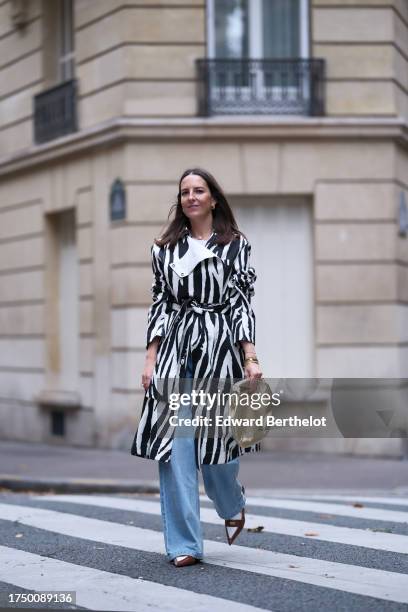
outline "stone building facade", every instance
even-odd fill
[[[221,182],[252,245],[258,280],[254,305],[258,318],[258,349],[266,376],[367,377],[408,377],[408,244],[405,219],[408,194],[408,7],[406,0],[206,0],[6,0],[0,2],[0,438],[125,448],[130,444],[142,402],[140,379],[144,356],[146,314],[151,296],[150,244],[162,227],[176,195],[178,177],[186,167],[199,165],[210,170]],[[378,439],[273,440],[275,446],[359,452],[401,453],[401,440]],[[265,249],[273,254],[265,265]]]

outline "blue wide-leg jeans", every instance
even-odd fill
[[[199,558],[203,558],[203,541],[200,520],[200,509],[198,479],[198,472],[195,460],[195,449],[194,426],[188,430],[184,428],[183,434],[174,437],[170,462],[159,462],[160,494],[162,519],[166,552],[169,560],[181,555],[189,555]],[[239,459],[237,458],[227,463],[201,466],[204,485],[207,496],[212,500],[219,516],[224,519],[228,519],[239,513],[245,505],[245,497],[242,485],[238,482]],[[178,417],[191,417],[191,406],[179,406]],[[190,356],[187,366],[187,379],[192,377],[192,361]]]

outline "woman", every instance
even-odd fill
[[[224,425],[215,424],[214,411],[211,418],[193,428],[183,427],[183,418],[193,416],[192,402],[176,411],[171,409],[168,400],[178,381],[190,390],[215,388],[208,381],[230,381],[246,377],[252,380],[262,377],[255,350],[255,317],[250,305],[256,273],[249,265],[250,245],[238,228],[224,193],[214,178],[203,169],[187,169],[180,179],[175,215],[163,234],[152,247],[152,263],[154,278],[152,289],[153,301],[148,314],[147,350],[141,385],[146,391],[141,419],[132,444],[131,454],[159,461],[161,510],[167,556],[177,568],[193,564],[203,558],[203,545],[199,514],[198,470],[201,470],[207,495],[214,503],[217,513],[224,519],[228,543],[232,544],[243,528],[245,521],[245,500],[244,489],[237,479],[240,454],[260,450],[257,444],[242,450]],[[203,413],[207,413],[208,406],[203,406]]]

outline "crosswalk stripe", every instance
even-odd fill
[[[408,553],[408,536],[369,531],[350,527],[341,527],[319,523],[273,517],[250,513],[246,513],[246,527],[253,527],[263,525],[264,531],[304,538],[307,532],[317,533],[313,539],[374,549],[406,554]],[[87,504],[93,506],[105,507],[160,515],[160,510],[159,502],[138,499],[116,498],[103,496],[71,495],[41,496],[41,500],[60,501]],[[219,518],[215,510],[202,507],[200,511],[201,519],[205,522],[223,524],[223,520]]]
[[[127,611],[142,610],[156,610],[172,612],[176,609],[188,612],[206,612],[210,610],[225,610],[229,612],[258,612],[260,608],[213,596],[162,584],[95,569],[11,548],[0,546],[0,580],[22,588],[38,591],[76,591],[76,605],[95,610]]]
[[[301,582],[317,586],[335,589],[351,593],[399,602],[408,602],[408,584],[405,575],[387,571],[320,560],[241,546],[231,547],[223,543],[205,540],[204,545],[206,563],[223,566],[249,572]],[[123,547],[151,552],[163,552],[162,534],[151,530],[94,519],[50,510],[6,504],[0,504],[0,519],[18,521],[23,524],[66,535]]]
[[[361,496],[357,494],[353,496],[351,495],[330,495],[320,494],[300,495],[294,494],[287,497],[291,499],[301,499],[331,501],[336,501],[356,503],[362,502],[367,503],[402,506],[408,506],[408,498],[403,497]],[[269,499],[276,499],[275,496]]]
[[[281,499],[274,499],[258,497],[247,497],[247,505],[253,505],[272,508],[278,508],[310,512],[316,512],[363,519],[403,523],[408,523],[408,513],[406,512],[375,508],[365,508],[355,507],[347,505],[333,504],[322,502],[303,500]],[[203,496],[202,499],[208,499]]]

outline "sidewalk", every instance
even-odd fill
[[[158,479],[157,462],[135,457],[125,451],[94,449],[9,441],[0,441],[0,489],[46,491],[51,489],[58,492],[89,492],[112,493],[116,492],[158,493]],[[322,453],[291,453],[278,451],[250,454],[241,458],[240,478],[252,495],[257,491],[267,495],[307,491],[331,493],[331,491],[400,494],[408,494],[408,462],[399,459],[362,457]]]

